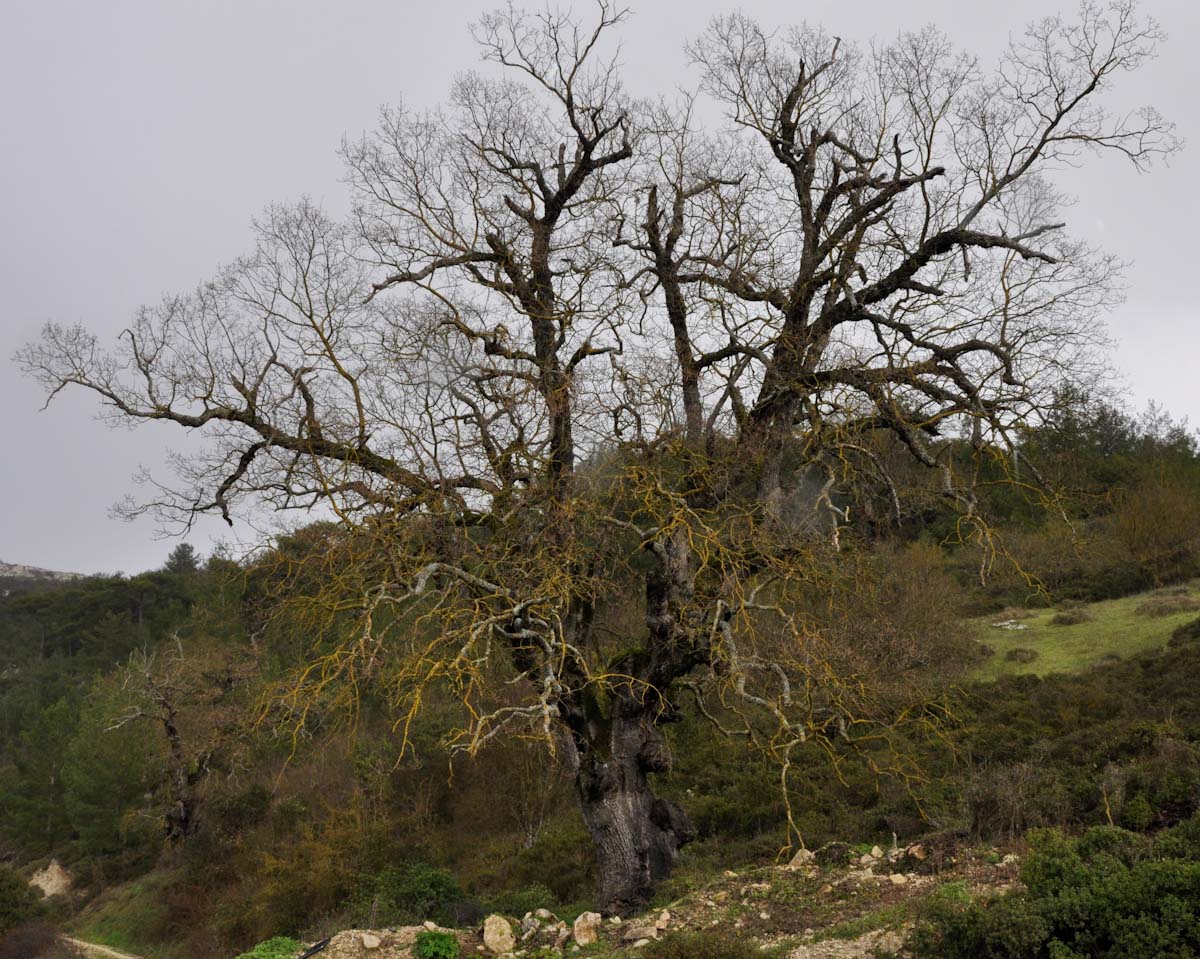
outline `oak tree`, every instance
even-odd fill
[[[556,12],[496,12],[473,27],[485,66],[459,76],[441,110],[383,109],[376,132],[343,144],[354,213],[335,220],[307,201],[265,212],[256,249],[195,291],[141,310],[111,352],[83,328],[53,325],[18,358],[54,394],[71,385],[95,392],[114,421],[167,421],[204,435],[208,444],[138,506],[186,523],[198,513],[326,508],[337,518],[315,631],[354,622],[344,642],[307,664],[282,699],[299,723],[322,697],[378,682],[407,717],[441,687],[465,707],[455,748],[472,751],[503,735],[540,735],[568,767],[599,859],[602,909],[622,913],[643,904],[694,832],[683,808],[655,796],[650,779],[672,763],[663,730],[689,696],[711,718],[756,738],[787,766],[796,746],[866,736],[883,713],[862,671],[868,651],[836,644],[805,615],[823,564],[843,540],[860,504],[900,512],[915,482],[896,451],[936,478],[938,492],[961,513],[963,536],[991,548],[962,446],[989,457],[1097,363],[1098,317],[1114,298],[1119,264],[1070,236],[1061,220],[1061,173],[1095,152],[1119,153],[1141,169],[1176,146],[1171,126],[1150,109],[1127,114],[1105,106],[1110,87],[1152,55],[1160,34],[1127,0],[1034,24],[988,69],[930,28],[862,48],[808,25],[771,33],[740,14],[716,18],[687,48],[700,81],[694,93],[675,100],[639,101],[624,90],[611,42],[627,13],[601,0],[590,20]],[[626,615],[637,582],[641,622]]]

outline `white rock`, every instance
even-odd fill
[[[870,855],[872,858],[877,860],[883,858],[883,850],[877,845],[871,849]]]
[[[525,918],[521,921],[520,932],[520,936],[521,942],[527,942],[538,933],[541,926],[540,920],[527,913]]]
[[[516,945],[516,939],[511,924],[502,916],[494,914],[486,918],[483,928],[483,939],[485,947],[494,954],[500,954],[513,951]]]
[[[52,859],[47,866],[33,874],[28,881],[30,885],[40,890],[43,896],[48,897],[67,894],[71,890],[72,880],[70,875],[56,859]]]
[[[633,943],[633,948],[643,948],[649,944],[651,940],[647,938],[642,938]]]
[[[909,880],[905,874],[895,873],[889,876],[889,880],[893,885],[898,886],[907,884]]]
[[[424,928],[428,931],[436,931],[438,927],[436,923],[430,920],[426,920],[423,924]]]
[[[806,865],[812,862],[816,855],[812,851],[802,847],[792,858],[788,865],[795,867]]]
[[[602,921],[601,914],[594,912],[583,912],[574,922],[572,931],[575,942],[581,946],[591,945],[597,941],[599,931]]]
[[[380,948],[381,942],[379,937],[370,933],[363,933],[361,937],[361,943],[364,950],[374,950]]]
[[[645,939],[657,939],[660,931],[654,923],[631,923],[627,928],[622,931],[622,940],[626,942],[634,942]]]

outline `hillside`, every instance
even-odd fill
[[[1077,626],[1096,622],[1104,632],[1103,652],[1089,651],[1056,675],[1016,672],[972,687],[958,714],[957,760],[947,765],[938,750],[920,759],[930,780],[921,788],[930,820],[907,827],[907,838],[893,838],[905,803],[891,791],[856,793],[854,766],[844,767],[845,784],[820,779],[818,792],[867,805],[853,816],[832,806],[807,838],[819,857],[777,865],[778,840],[747,843],[731,825],[716,826],[710,838],[689,849],[679,870],[643,918],[603,924],[600,942],[581,952],[588,956],[689,956],[686,934],[731,930],[774,956],[810,959],[871,955],[874,948],[896,948],[918,923],[950,902],[956,909],[1016,889],[1028,828],[1057,824],[1080,826],[1113,822],[1137,830],[1170,827],[1200,805],[1200,706],[1190,693],[1200,682],[1200,644],[1186,628],[1163,634],[1181,614],[1188,625],[1197,621],[1196,613],[1156,615],[1165,596],[1175,606],[1196,591],[1193,584],[1110,601],[1068,605]],[[533,844],[533,858],[505,858],[528,884],[514,893],[475,898],[475,919],[463,922],[463,888],[436,871],[396,877],[366,897],[348,932],[335,913],[306,925],[313,939],[334,938],[327,955],[341,959],[405,956],[422,920],[458,928],[467,955],[481,945],[477,922],[487,908],[509,915],[516,930],[523,915],[545,908],[570,923],[587,902],[565,903],[553,874],[568,867],[560,831]],[[163,908],[184,876],[165,874],[109,891],[70,925],[77,937],[157,959],[181,959],[188,951],[146,938],[147,929],[166,930]],[[1063,657],[1053,644],[1067,626],[1051,626],[1055,611],[1040,611],[1019,640]],[[652,929],[665,910],[670,917],[654,935],[669,952],[634,952],[630,931]],[[241,824],[229,838],[272,855],[263,830]],[[706,776],[685,765],[681,793],[699,792]],[[488,860],[504,846],[477,835],[475,851]],[[314,845],[292,868],[323,870]],[[400,938],[386,926],[362,921],[389,914],[395,927],[411,926]],[[470,805],[476,786],[469,775],[458,784],[459,797]],[[1120,645],[1120,622],[1153,625],[1130,632],[1128,648]],[[729,777],[720,792],[746,788],[756,777]],[[480,860],[459,853],[459,868],[477,872]],[[734,806],[745,817],[762,814],[745,798]],[[380,940],[380,949],[362,947],[363,932]],[[282,811],[290,801],[278,797],[270,806]],[[278,835],[278,812],[265,825]],[[297,878],[311,883],[319,873],[303,872]]]
[[[1011,607],[970,623],[976,640],[992,651],[972,673],[974,680],[989,681],[1008,675],[1046,675],[1058,672],[1074,672],[1105,662],[1165,647],[1174,631],[1200,614],[1200,583],[1193,581],[1161,589],[1093,603],[1072,603],[1042,608]]]
[[[1200,498],[1200,456],[1191,440],[1129,426],[1121,455],[1093,458],[1094,432],[1034,434],[1025,441],[1075,484],[1071,527],[1004,484],[980,487],[983,505],[1017,562],[996,562],[981,581],[978,544],[955,536],[957,519],[940,497],[919,498],[891,525],[847,527],[840,545],[805,543],[812,562],[788,596],[798,648],[817,656],[814,670],[765,630],[758,638],[789,668],[795,710],[805,687],[823,710],[839,695],[850,726],[807,720],[814,737],[786,746],[718,672],[695,670],[712,692],[679,686],[650,758],[660,819],[682,810],[690,829],[670,876],[656,884],[648,911],[632,909],[583,955],[631,954],[624,932],[671,913],[661,936],[636,952],[648,959],[707,959],[691,933],[717,943],[724,929],[798,958],[864,954],[944,907],[962,911],[962,936],[991,920],[970,910],[1019,877],[1008,855],[1049,842],[1039,830],[1123,829],[1149,843],[1188,824],[1200,808]],[[464,686],[440,672],[452,659],[402,657],[409,644],[433,650],[443,639],[433,606],[373,620],[374,646],[353,613],[393,571],[341,525],[321,522],[280,537],[248,563],[200,558],[184,543],[158,569],[130,577],[25,577],[42,587],[0,597],[0,884],[17,888],[54,860],[71,876],[71,893],[48,904],[50,919],[74,938],[145,959],[229,959],[266,940],[332,941],[355,956],[365,929],[387,944],[390,929],[453,928],[473,953],[486,915],[520,918],[544,909],[567,921],[596,907],[599,869],[570,773],[532,728],[488,740],[474,756],[444,748],[461,740]],[[638,569],[614,567],[592,654],[613,675],[641,656]],[[1120,868],[1174,874],[1191,868],[1186,836],[1166,867],[1144,849]],[[1033,931],[1057,922],[1048,906],[1004,900]],[[854,856],[786,870],[801,841],[809,850],[846,850]],[[414,664],[429,670],[414,713],[397,694],[414,676]],[[927,861],[860,860],[919,845]],[[600,729],[611,701],[598,694],[587,706]],[[297,688],[297,675],[321,676],[323,685]]]
[[[21,592],[39,589],[70,582],[84,578],[82,574],[49,570],[22,564],[17,564],[0,561],[0,597],[10,596]]]

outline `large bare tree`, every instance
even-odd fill
[[[807,618],[804,601],[823,553],[836,547],[860,490],[900,508],[909,483],[893,470],[896,448],[930,472],[973,536],[988,537],[971,486],[941,437],[954,434],[993,451],[1093,362],[1100,312],[1115,296],[1116,263],[1070,238],[1060,220],[1062,174],[1090,153],[1115,150],[1141,168],[1176,146],[1171,127],[1152,110],[1114,116],[1104,105],[1111,84],[1151,56],[1160,32],[1126,1],[1035,24],[988,70],[929,28],[863,50],[809,26],[769,33],[739,14],[716,19],[688,49],[701,77],[695,96],[657,103],[634,101],[622,88],[609,37],[627,17],[603,0],[589,21],[558,13],[497,12],[474,27],[485,67],[458,78],[442,111],[383,110],[377,132],[344,145],[355,213],[338,223],[307,202],[269,210],[258,224],[258,249],[191,294],[142,310],[111,353],[83,329],[52,326],[18,358],[53,394],[72,384],[94,391],[115,420],[165,420],[204,434],[209,444],[139,506],[183,522],[210,510],[231,519],[240,502],[283,510],[332,508],[347,534],[334,543],[318,629],[355,620],[344,644],[304,668],[285,698],[299,722],[323,695],[378,681],[411,716],[436,684],[454,692],[466,707],[456,748],[474,751],[501,734],[539,734],[569,766],[600,864],[602,909],[622,913],[643,904],[693,832],[684,810],[655,796],[649,778],[672,762],[662,731],[686,691],[713,718],[739,717],[785,765],[798,743],[852,738],[876,716],[871,689],[857,673],[861,650],[839,648]],[[634,581],[644,598],[640,625],[624,616]],[[728,120],[713,131],[696,120],[717,105]]]

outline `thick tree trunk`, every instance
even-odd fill
[[[615,718],[611,734],[612,752],[607,757],[594,754],[583,757],[575,780],[585,823],[595,845],[600,873],[599,909],[606,914],[628,915],[647,904],[657,883],[668,877],[677,859],[679,849],[695,837],[695,830],[680,805],[654,796],[647,774],[668,769],[670,758],[665,744],[644,715]]]

